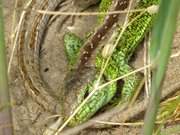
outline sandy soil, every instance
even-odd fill
[[[26,91],[23,86],[23,83],[19,75],[17,64],[16,53],[15,53],[10,74],[9,73],[10,83],[9,81],[11,95],[13,103],[13,119],[14,123],[15,135],[41,135],[43,129],[47,126],[49,121],[45,119],[52,115],[47,112],[43,112],[39,105],[35,102],[28,96]],[[60,31],[58,28],[60,21],[58,17],[49,28],[42,47],[41,64],[41,73],[45,82],[52,88],[52,93],[57,94],[55,95],[60,95],[60,91],[57,91],[58,87],[63,84],[63,79],[67,70],[67,61],[65,56],[62,36],[65,31],[67,31],[67,26],[70,26],[72,21],[71,19],[65,23]],[[10,0],[4,0],[4,6],[5,28],[6,40],[7,50],[7,54],[8,60],[13,47],[11,43],[11,34],[12,18],[14,3],[14,1]],[[170,59],[164,85],[164,88],[172,85],[179,81],[180,81],[180,56]],[[86,32],[87,32],[95,27],[96,17],[89,16],[87,17],[76,17],[74,26],[77,28],[75,31],[78,35],[84,36]],[[92,131],[92,130],[85,131],[81,134],[96,135],[94,134],[103,135],[117,135],[119,134],[124,135],[139,134],[139,128],[117,127],[110,130],[97,131],[97,130]],[[172,54],[176,53],[180,51],[180,20],[178,26],[174,39],[172,50]],[[137,53],[137,58],[135,62],[135,67],[139,67],[143,65],[142,55],[143,57],[142,45]]]

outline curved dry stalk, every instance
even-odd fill
[[[18,23],[16,28],[14,28],[15,26],[14,27],[15,23],[15,17],[16,13],[13,14],[13,22],[12,31],[12,35],[13,35],[11,43],[13,44],[12,51],[10,55],[10,59],[8,65],[8,75],[10,73],[12,61],[14,56],[15,48],[16,50],[17,46],[18,37],[20,33],[20,29],[22,25],[25,15],[27,11],[23,11],[21,14],[19,21],[19,23]],[[28,8],[31,4],[33,0],[29,0],[25,6],[25,9],[29,9]],[[16,3],[17,5],[17,2]]]
[[[152,34],[148,34],[148,36],[145,36],[144,49],[144,66],[150,64],[150,57],[148,51],[150,47],[150,35]],[[144,74],[145,84],[145,90],[146,94],[145,92],[147,98],[149,98],[150,86],[151,88],[150,84],[151,86],[151,73],[150,68],[148,68],[144,70]]]
[[[38,10],[34,9],[30,10],[41,14],[53,15],[57,16],[61,15],[65,15],[70,16],[68,15],[79,16],[90,16],[105,15],[120,14],[132,13],[137,12],[141,12],[145,10],[147,10],[149,12],[156,12],[156,11],[158,7],[159,6],[155,6],[155,8],[153,7],[155,9],[152,9],[152,7],[147,8],[149,9],[145,8],[139,9],[123,10],[117,11],[101,12],[67,12],[61,11],[63,12],[59,11],[54,11]],[[24,9],[22,10],[28,11],[28,9]]]

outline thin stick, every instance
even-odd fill
[[[23,11],[20,18],[19,23],[18,23],[16,31],[14,31],[15,39],[14,40],[14,44],[12,41],[13,45],[13,48],[11,53],[10,58],[8,65],[8,75],[10,72],[11,66],[14,55],[15,50],[17,46],[17,42],[20,31],[20,28],[24,19],[25,15],[25,13],[28,11]],[[29,0],[25,7],[26,8],[30,7],[29,6],[29,4],[30,6],[33,0]]]
[[[38,10],[32,10],[34,11],[41,14],[56,15],[66,15],[81,16],[90,16],[105,15],[120,14],[126,13],[141,12],[145,10],[147,10],[143,8],[141,9],[126,10],[120,11],[116,11],[102,12],[67,12],[53,11]]]
[[[145,93],[148,98],[149,96],[148,83],[148,69],[145,69],[144,72],[145,86]],[[147,47],[148,49],[147,44],[147,36],[145,36],[144,47],[144,60],[143,58],[144,62],[143,61],[144,65],[146,65],[148,60],[147,59],[147,51],[148,53],[147,49],[148,51]]]

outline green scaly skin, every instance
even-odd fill
[[[112,0],[101,0],[100,6],[99,7],[99,11],[102,12],[107,12],[112,3]],[[100,23],[100,24],[104,21],[105,15],[99,15],[98,18],[98,23]]]
[[[78,56],[78,53],[80,49],[83,44],[83,40],[82,40],[76,36],[72,33],[68,33],[64,35],[64,39],[65,49],[68,60],[68,61],[70,68],[75,64]]]
[[[133,70],[128,64],[128,62],[133,53],[139,44],[142,40],[147,31],[151,28],[154,15],[152,15],[147,12],[145,12],[132,23],[127,27],[120,40],[112,55],[108,65],[106,68],[104,73],[105,79],[109,81],[133,71]],[[91,117],[101,108],[112,100],[117,91],[117,83],[111,83],[111,84],[100,90],[96,92],[79,111],[69,123],[70,126],[74,126],[84,122],[88,120]],[[121,100],[120,98],[121,103],[124,102],[129,101],[133,95],[136,89],[140,82],[141,78],[142,77],[138,74],[133,74],[123,79],[124,83],[123,87],[121,91]],[[76,37],[75,35],[71,34],[67,34],[64,39],[65,41],[65,45],[68,46],[72,46],[67,50],[68,58],[70,55],[72,59],[74,55],[75,59],[79,49],[77,48],[81,46],[80,44],[76,45],[73,43],[80,43],[81,40]],[[85,93],[91,91],[93,85],[96,81],[98,77],[101,67],[104,58],[101,55],[101,53],[99,53],[96,58],[96,66],[97,74],[95,77],[94,81],[87,85],[80,96],[82,99],[79,101],[82,102]],[[136,7],[137,8],[146,8],[152,5],[156,5],[160,2],[157,0],[141,0]],[[130,21],[140,13],[134,13],[130,15],[129,20]],[[106,82],[103,77],[103,79],[101,79],[101,83],[105,83]]]

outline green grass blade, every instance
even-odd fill
[[[165,73],[170,53],[173,37],[176,27],[176,20],[178,13],[180,5],[180,0],[162,0],[160,6],[159,12],[156,20],[152,35],[152,38],[150,52],[150,57],[155,67],[153,69],[152,85],[150,99],[149,106],[146,113],[145,117],[144,134],[145,135],[152,135],[154,127],[154,123],[156,118],[157,110],[158,110],[161,93],[161,88]]]
[[[12,124],[11,114],[10,103],[10,99],[8,89],[8,83],[7,70],[6,61],[5,44],[4,27],[3,21],[2,0],[0,0],[0,135],[12,135],[13,131]]]

